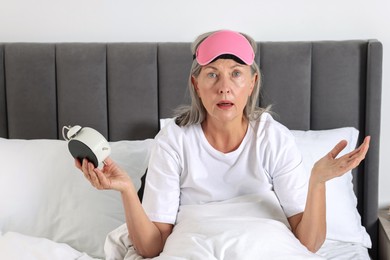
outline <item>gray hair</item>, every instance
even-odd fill
[[[184,126],[201,123],[206,117],[207,112],[196,92],[194,87],[192,83],[192,77],[198,77],[201,71],[201,65],[194,59],[191,67],[190,74],[188,80],[188,89],[190,94],[191,100],[191,105],[187,106],[181,106],[175,110],[176,118],[176,124],[180,126]],[[251,66],[251,71],[253,76],[256,72],[258,76],[253,89],[252,93],[249,97],[246,106],[244,110],[244,116],[249,120],[255,120],[259,118],[263,112],[268,111],[268,108],[262,108],[257,106],[257,102],[259,95],[260,91],[261,79],[262,79],[261,75],[260,70],[255,61]],[[194,56],[197,49],[201,42],[207,38],[210,35],[216,31],[212,31],[198,36],[191,46],[191,51]],[[248,41],[251,45],[255,54],[257,49],[257,45],[255,41],[249,36],[245,34],[241,33]]]

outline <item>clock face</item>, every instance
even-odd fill
[[[70,152],[74,158],[80,160],[81,163],[84,158],[93,163],[95,167],[98,167],[99,162],[96,156],[92,150],[85,144],[81,141],[73,139],[69,141],[68,146]]]

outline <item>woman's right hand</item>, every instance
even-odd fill
[[[157,223],[150,221],[144,210],[138,197],[137,192],[128,174],[122,169],[111,159],[107,157],[103,169],[95,168],[93,164],[86,159],[81,162],[76,159],[75,162],[76,167],[82,171],[86,179],[96,188],[100,190],[105,189],[111,189],[120,191],[124,207],[128,232],[128,235],[133,244],[134,248],[137,248],[137,253],[146,258],[151,258],[159,255],[162,251],[168,236],[172,233],[173,225],[165,223]]]
[[[119,167],[111,158],[107,158],[105,161],[104,167],[101,169],[94,167],[93,163],[89,162],[87,159],[83,159],[82,163],[76,158],[75,163],[76,167],[82,171],[85,177],[91,184],[91,185],[100,190],[106,189],[110,189],[115,190],[122,192],[132,186],[132,182],[131,179],[126,172]]]

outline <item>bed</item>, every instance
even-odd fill
[[[30,259],[33,255],[40,259],[85,259],[96,258],[119,259],[121,251],[111,247],[117,242],[126,243],[123,234],[124,215],[119,195],[114,192],[94,190],[74,167],[73,162],[61,133],[63,126],[78,125],[95,128],[109,140],[112,147],[112,157],[130,173],[142,199],[143,180],[147,169],[148,157],[153,146],[153,138],[178,105],[188,103],[187,78],[192,60],[189,43],[175,42],[133,42],[129,43],[0,43],[0,207],[0,252],[11,259]],[[329,189],[335,197],[328,199],[335,204],[329,206],[326,219],[335,226],[325,246],[341,253],[345,244],[334,244],[339,237],[349,236],[346,252],[357,251],[356,246],[372,244],[368,251],[372,259],[377,259],[378,181],[382,63],[382,44],[376,40],[344,40],[346,41],[259,42],[256,60],[262,71],[262,89],[259,103],[263,106],[272,104],[277,119],[293,131],[309,165],[339,138],[350,140],[351,149],[367,135],[371,135],[371,145],[365,162]],[[325,253],[327,259],[338,259],[329,253]],[[106,250],[114,252],[108,256]]]

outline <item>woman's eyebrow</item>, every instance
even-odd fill
[[[237,64],[239,63],[235,64],[228,68],[232,69],[237,67],[241,68],[246,66],[247,65]],[[218,68],[212,65],[207,65],[203,66],[204,69],[208,69],[208,68],[216,70],[218,70]]]
[[[249,65],[238,64],[238,63],[234,65],[229,68],[234,68],[238,67],[241,68]]]
[[[207,65],[203,66],[204,69],[208,69],[219,70],[217,68],[211,65]]]

